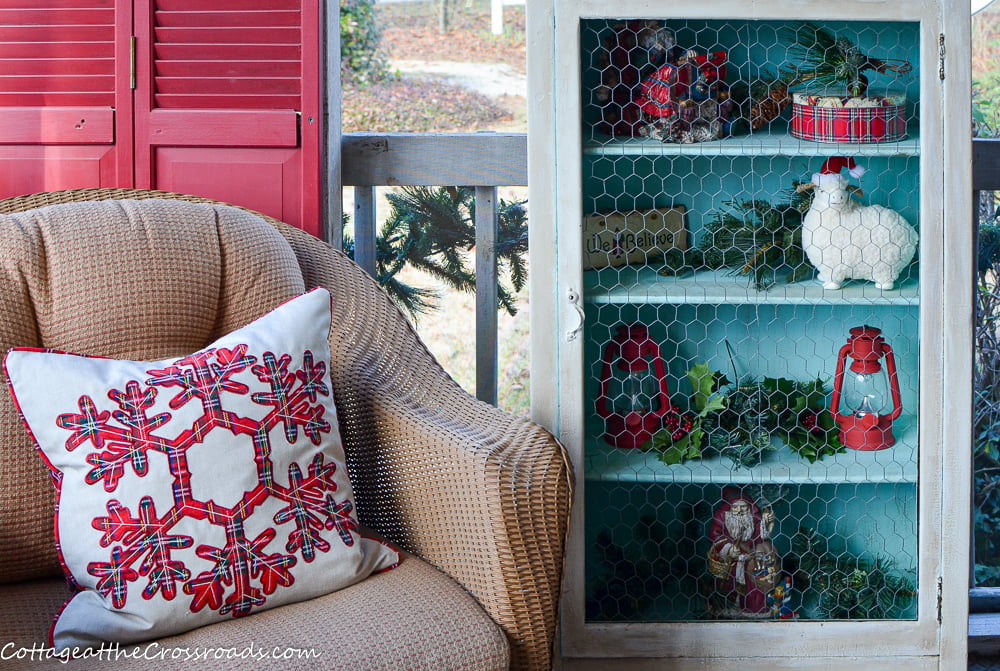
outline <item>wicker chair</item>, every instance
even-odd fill
[[[296,604],[204,628],[218,632],[195,643],[217,640],[233,646],[242,634],[256,619],[282,628],[285,644],[297,627],[319,637],[339,627],[336,598],[370,601],[383,592],[398,624],[373,623],[372,639],[384,639],[386,629],[422,627],[421,619],[445,616],[456,620],[433,624],[443,658],[448,660],[450,640],[464,631],[457,620],[471,618],[446,585],[458,583],[457,593],[485,611],[515,669],[550,669],[571,495],[570,469],[564,450],[544,428],[502,412],[469,396],[445,373],[377,283],[340,252],[300,230],[269,217],[256,214],[240,254],[256,260],[258,278],[241,293],[254,294],[267,279],[268,237],[286,240],[292,265],[306,287],[326,286],[334,297],[331,371],[339,419],[361,522],[408,553],[401,566],[334,594],[334,600]],[[35,455],[7,393],[0,402],[0,594],[0,646],[9,641],[28,646],[44,641],[50,619],[67,593],[52,578],[61,574],[54,550],[52,512],[54,497],[45,467]],[[52,296],[35,296],[25,288],[28,273],[51,274],[53,267],[27,268],[8,249],[10,219],[0,217],[0,288],[5,300],[0,316],[0,346],[55,346],[45,340],[46,329],[68,333],[87,313],[48,314],[46,327],[38,326]],[[45,193],[0,200],[0,216],[62,203],[155,198],[224,205],[207,199],[163,192],[119,189],[89,189]],[[122,333],[109,328],[90,353],[148,360],[177,354],[158,350],[149,338],[125,348]],[[81,222],[81,237],[97,237],[114,258],[103,267],[126,274],[144,261],[116,252],[117,232],[97,223]],[[361,651],[377,661],[383,647],[407,647],[407,640],[365,640]],[[90,296],[96,301],[109,280],[97,271]],[[400,597],[422,589],[421,602],[412,609]],[[47,239],[42,241],[47,264],[58,263]],[[242,324],[215,324],[213,338]],[[246,323],[264,311],[252,305],[242,319]],[[169,236],[170,222],[146,222]],[[373,661],[353,668],[383,668],[389,665]],[[24,315],[37,315],[38,324],[26,324]],[[150,662],[133,668],[166,668]],[[178,296],[190,289],[179,285]]]

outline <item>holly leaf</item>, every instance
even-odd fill
[[[682,463],[687,458],[686,454],[688,438],[686,437],[672,444],[663,450],[659,452],[659,459],[664,463],[668,465],[673,465]]]
[[[693,396],[695,407],[700,413],[704,410],[716,388],[716,375],[706,363],[695,363],[686,374],[694,392]]]
[[[700,410],[699,414],[700,418],[705,416],[712,412],[717,412],[725,409],[727,405],[727,397],[720,394],[712,394],[707,400],[704,407]]]

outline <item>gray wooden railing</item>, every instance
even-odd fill
[[[527,144],[525,134],[476,133],[448,134],[393,134],[347,133],[341,138],[341,176],[343,185],[354,187],[355,260],[370,273],[375,273],[376,186],[467,186],[475,188],[476,235],[475,258],[476,286],[476,396],[495,405],[497,398],[497,261],[495,252],[497,220],[497,186],[527,186]]]
[[[367,271],[375,273],[375,187],[380,186],[471,186],[476,188],[476,278],[476,386],[478,398],[495,404],[497,395],[497,306],[496,285],[497,267],[495,254],[497,186],[527,186],[527,143],[525,134],[474,133],[446,134],[394,134],[348,133],[341,136],[343,185],[354,187],[355,258]],[[973,143],[973,191],[1000,189],[1000,140],[975,139]]]

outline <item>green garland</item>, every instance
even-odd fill
[[[826,402],[829,392],[821,379],[803,382],[782,378],[751,379],[732,386],[726,377],[711,370],[706,363],[693,365],[686,375],[693,389],[692,406],[694,414],[676,413],[667,416],[664,428],[654,434],[646,448],[657,453],[660,460],[669,465],[717,454],[730,458],[736,468],[754,466],[760,463],[765,452],[774,448],[774,439],[778,440],[811,463],[845,450],[839,439],[837,428]]]
[[[791,541],[797,567],[794,576],[797,588],[802,591],[811,590],[818,592],[818,606],[824,619],[892,619],[908,606],[916,594],[913,582],[898,572],[892,559],[884,556],[869,557],[854,555],[846,551],[835,552],[831,550],[829,539],[821,536],[814,530],[802,527]]]

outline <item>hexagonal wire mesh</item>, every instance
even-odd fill
[[[919,299],[915,249],[919,218],[919,31],[916,23],[841,22],[818,25],[788,21],[586,20],[580,26],[584,122],[583,183],[587,395],[586,496],[586,619],[593,621],[660,621],[714,619],[895,619],[916,617],[917,539],[917,428]]]

